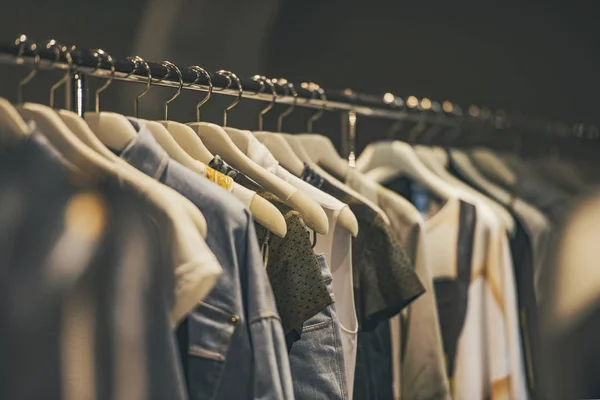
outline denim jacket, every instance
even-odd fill
[[[178,328],[177,333],[191,400],[212,399],[293,399],[293,390],[284,334],[273,299],[273,293],[263,266],[262,259],[250,213],[232,194],[171,159],[141,122],[132,120],[132,124],[138,128],[139,134],[119,156],[141,171],[179,192],[195,204],[206,218],[209,230],[206,242],[223,268],[223,273],[210,293]]]

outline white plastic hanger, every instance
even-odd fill
[[[290,165],[290,163],[284,163],[280,162],[283,168],[299,179],[300,179],[304,164],[295,154],[285,139],[279,134],[275,134],[267,132],[256,132],[254,134],[257,140],[261,141],[270,152],[271,150],[270,146],[262,140],[265,140],[269,138],[275,138],[275,148],[278,149],[280,156],[287,160],[294,158],[302,165],[302,169],[300,169],[298,174],[286,168],[285,165]],[[338,221],[339,225],[351,233],[353,237],[357,237],[359,230],[358,222],[356,217],[349,207],[343,207],[340,211],[337,221]],[[274,157],[279,161],[278,157],[273,154]],[[314,189],[319,191],[321,190],[315,187]],[[288,149],[284,152],[282,152],[283,149]],[[270,142],[271,145],[274,142]]]
[[[99,94],[111,84],[114,78],[115,70],[113,59],[101,50],[96,50],[96,57],[100,60],[100,56],[104,56],[111,64],[111,75],[106,84],[96,90],[96,113],[86,113],[87,128],[79,116],[66,110],[62,112],[61,116],[75,132],[71,131],[71,134],[88,145],[82,147],[90,150],[94,149],[98,155],[102,155],[108,160],[114,161],[115,159],[112,154],[106,147],[110,147],[120,152],[138,135],[129,121],[124,116],[115,113],[99,112]],[[173,190],[148,177],[144,174],[129,165],[125,166],[124,160],[111,164],[112,168],[119,167],[119,171],[126,174],[129,178],[143,186],[149,192],[158,192],[163,203],[165,197],[182,205],[185,211],[203,237],[207,235],[207,225],[204,216],[189,200]],[[99,141],[90,137],[92,131]]]
[[[319,233],[324,234],[328,233],[328,221],[325,213],[319,205],[303,193],[284,181],[267,171],[251,160],[233,143],[223,128],[214,124],[198,122],[188,124],[200,137],[202,141],[211,152],[220,156],[229,164],[255,181],[267,191],[272,193],[278,197],[287,205],[300,212],[307,226]],[[239,80],[232,73],[227,72],[238,83],[239,97],[224,111],[224,123],[228,112],[240,101],[242,90]],[[218,71],[224,76],[226,71]]]
[[[451,153],[453,164],[465,177],[473,185],[489,194],[495,199],[505,205],[509,205],[513,200],[513,196],[505,190],[491,182],[482,175],[472,163],[467,154],[460,150],[452,149]]]
[[[95,55],[100,65],[102,55],[111,63],[111,76],[103,86],[96,90],[95,101],[95,112],[85,112],[85,120],[104,145],[111,149],[118,151],[122,151],[138,134],[127,118],[122,115],[112,112],[100,112],[99,103],[99,94],[103,91],[111,84],[114,76],[115,70],[114,62],[111,56],[100,50],[96,50]]]
[[[195,159],[207,165],[213,160],[214,156],[204,145],[201,140],[191,127],[182,123],[166,120],[164,121],[160,121],[167,129],[180,146],[191,156]],[[207,95],[197,104],[196,109],[197,121],[200,121],[200,107],[207,102],[211,96],[213,88],[212,81],[209,73],[201,67],[197,66],[193,66],[188,68],[192,70],[198,75],[195,84],[199,79],[201,72],[207,78],[209,87]]]
[[[264,144],[279,162],[281,166],[297,177],[301,176],[304,169],[304,163],[294,152],[290,145],[282,135],[269,132],[253,132],[252,134]],[[241,144],[247,149],[248,142]],[[231,136],[235,143],[238,144],[235,138]]]
[[[180,83],[177,93],[168,100],[165,104],[165,120],[160,122],[150,121],[144,121],[154,137],[168,154],[172,158],[192,170],[204,176],[206,171],[206,165],[197,159],[193,158],[176,140],[166,127],[175,127],[179,133],[187,130],[191,131],[191,135],[185,134],[187,141],[186,143],[188,148],[192,149],[203,145],[201,141],[190,127],[179,123],[174,123],[168,120],[168,106],[181,92],[183,85],[181,73],[175,65],[169,62],[163,62],[169,71],[175,70],[178,75]],[[285,237],[287,230],[287,225],[281,212],[272,204],[254,192],[234,182],[232,193],[246,205],[250,210],[255,220],[267,229],[280,237]]]
[[[323,135],[311,134],[301,134],[295,136],[305,149],[314,163],[330,171],[335,175],[343,179],[347,177],[348,164],[339,155],[330,139]]]
[[[469,153],[474,165],[480,169],[485,175],[507,187],[513,187],[517,178],[515,174],[506,164],[506,163],[497,156],[491,150],[483,148],[475,148],[469,152]]]
[[[0,138],[3,142],[8,142],[25,138],[31,133],[27,124],[19,114],[17,110],[13,107],[9,101],[3,98],[0,98],[0,124],[3,128],[0,132],[2,135]]]
[[[442,147],[436,146],[431,146],[433,147],[429,147],[431,155],[434,158],[444,167],[444,169],[448,168],[449,162],[449,160],[447,152]]]
[[[183,85],[181,78],[181,73],[175,65],[169,62],[165,62],[169,72],[169,74],[173,68],[180,78],[180,84],[178,92],[170,99],[165,104],[165,120],[159,121],[168,131],[182,149],[195,159],[205,164],[209,164],[214,157],[211,152],[207,149],[191,127],[181,123],[167,119],[168,113],[168,106],[181,92]],[[209,89],[208,93],[202,101],[197,106],[197,120],[199,122],[200,108],[210,97],[212,93],[212,81],[207,71],[198,66],[188,67],[196,73],[196,80],[191,84],[195,84],[200,79],[200,73],[202,73],[207,77],[209,84]]]
[[[438,197],[444,200],[448,200],[456,197],[456,192],[450,185],[434,174],[424,165],[416,154],[412,146],[404,142],[398,141],[392,142],[380,142],[368,145],[356,161],[356,168],[360,171],[367,171],[382,166],[391,166],[397,169],[398,172],[411,178],[422,184],[426,187]]]
[[[280,84],[285,85],[291,92],[294,97],[294,103],[278,116],[278,134],[264,131],[253,132],[254,137],[263,143],[279,163],[282,167],[298,178],[301,178],[304,168],[304,162],[296,155],[291,147],[281,134],[284,118],[290,115],[296,105],[297,93],[292,83],[282,82]],[[353,237],[357,237],[359,229],[358,222],[356,217],[349,207],[343,207],[340,212],[337,220],[341,226],[350,232]],[[250,140],[249,131],[242,135],[235,132],[228,132],[233,141],[245,153],[247,153]],[[277,95],[274,85],[270,84],[273,97],[271,104],[259,113],[259,124],[261,129],[264,115],[270,110],[276,101]],[[261,79],[261,84],[264,88],[264,83]]]
[[[18,141],[29,136],[31,132],[27,124],[23,119],[15,107],[6,99],[0,97],[0,124],[3,128],[0,132],[1,136],[0,139],[4,142]],[[18,83],[17,104],[22,103],[22,88],[37,74],[41,60],[39,54],[34,51],[34,67],[30,73]],[[15,42],[19,47],[19,51],[17,57],[22,57],[28,40],[25,35],[21,35]],[[59,53],[56,54],[58,59]]]
[[[445,166],[441,164],[437,157],[433,153],[433,149],[418,144],[415,148],[415,152],[427,167],[438,176],[466,195],[482,202],[492,209],[495,215],[500,219],[507,230],[512,233],[515,229],[515,222],[511,214],[501,205],[494,200],[474,189],[470,186],[466,184],[446,170]]]
[[[389,219],[386,213],[375,203],[347,185],[341,182],[326,171],[324,170],[318,165],[314,163],[301,143],[297,140],[296,135],[282,134],[284,138],[289,144],[297,156],[307,164],[330,184],[340,190],[352,196],[376,211],[385,222],[389,225],[390,223]]]

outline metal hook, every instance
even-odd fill
[[[269,85],[273,96],[272,100],[265,108],[260,111],[259,116],[259,128],[258,126],[259,131],[263,130],[264,115],[272,109],[277,99],[277,95],[274,84],[264,76],[255,75],[252,79],[256,81],[261,81],[261,92],[265,83]]]
[[[264,91],[265,87],[265,84],[262,78],[265,78],[258,75],[254,75],[251,79],[256,82],[260,84],[260,89],[256,92],[251,95],[256,95],[260,94]]]
[[[196,83],[199,79],[201,73],[207,78],[208,84],[208,90],[207,94],[196,106],[196,121],[200,123],[200,109],[210,98],[212,94],[213,90],[213,85],[212,80],[210,74],[203,68],[199,66],[192,66],[188,68],[192,70],[197,74],[198,78],[196,81]],[[231,80],[228,81],[231,82]]]
[[[98,62],[98,66],[100,66],[102,61],[99,57],[102,57],[108,61],[111,65],[110,69],[111,73],[110,76],[104,85],[103,85],[95,91],[95,112],[100,113],[99,102],[100,93],[107,89],[110,85],[114,79],[116,70],[115,66],[115,62],[111,55],[110,55],[101,49],[95,49],[93,55],[97,58]]]
[[[139,56],[134,56],[129,58],[136,66],[136,70],[138,65],[143,65],[146,71],[148,79],[147,81],[146,88],[143,92],[136,97],[134,103],[134,116],[137,118],[139,114],[139,102],[140,98],[147,94],[151,87],[152,81],[152,77],[151,70],[148,63],[144,59]]]
[[[319,94],[320,98],[323,102],[322,109],[317,112],[310,117],[307,122],[307,130],[310,134],[311,131],[312,133],[313,123],[322,117],[324,113],[327,108],[327,99],[325,91],[318,85],[315,83],[311,82],[306,85],[305,88],[313,93]]]
[[[34,53],[34,67],[30,73],[24,78],[19,82],[17,92],[17,104],[22,104],[23,100],[23,87],[31,81],[35,76],[39,70],[41,59],[38,53],[36,43],[31,43],[28,49]],[[25,49],[25,45],[28,43],[28,39],[26,35],[22,34],[15,41],[15,45],[19,45],[19,51],[17,57],[21,57],[23,54]]]
[[[284,79],[281,79],[279,84],[287,86],[287,87],[291,92],[294,99],[292,104],[283,112],[279,115],[278,120],[277,128],[278,132],[282,132],[283,119],[290,115],[296,107],[298,94],[293,84]]]
[[[170,103],[176,99],[180,95],[182,91],[183,85],[184,84],[182,74],[179,68],[173,63],[169,61],[163,61],[159,63],[167,68],[167,73],[164,77],[159,80],[159,82],[165,79],[171,75],[171,71],[175,70],[178,77],[179,83],[178,89],[176,93],[170,98],[165,102],[165,120],[168,120],[168,111]]]
[[[243,94],[243,90],[240,79],[233,72],[225,70],[220,70],[215,73],[222,76],[229,77],[229,82],[231,82],[231,78],[236,81],[236,85],[238,86],[238,95],[236,99],[224,110],[223,119],[223,127],[227,127],[227,120],[228,112],[232,110],[240,101]]]
[[[50,95],[49,106],[54,109],[55,97],[55,92],[57,88],[58,88],[69,79],[73,66],[73,60],[69,51],[66,46],[62,46],[58,44],[55,40],[51,40],[47,43],[46,48],[50,49],[51,47],[55,52],[56,56],[55,61],[56,63],[60,58],[60,54],[65,52],[65,57],[68,64],[68,68],[65,74],[61,79],[51,86],[50,91]]]

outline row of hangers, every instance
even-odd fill
[[[209,82],[208,93],[197,106],[197,121],[185,124],[168,119],[169,106],[181,93],[184,85],[180,69],[171,62],[166,61],[162,63],[169,73],[158,81],[175,72],[180,82],[177,91],[165,104],[165,119],[160,121],[142,120],[157,141],[170,157],[192,170],[204,174],[207,165],[216,153],[229,164],[246,175],[267,191],[276,195],[287,205],[300,213],[308,227],[320,234],[326,234],[329,229],[327,216],[319,204],[304,193],[252,161],[246,154],[252,133],[227,126],[227,115],[240,101],[243,91],[239,78],[232,71],[219,70],[217,74],[226,77],[230,85],[235,82],[239,95],[224,111],[223,126],[200,121],[200,107],[209,100],[213,92],[210,74],[199,66],[188,67],[199,77],[203,74]],[[21,103],[15,108],[6,100],[0,101],[0,118],[6,123],[20,127],[17,131],[25,133],[23,118],[35,121],[42,131],[68,160],[83,171],[93,175],[118,166],[151,190],[156,189],[160,192],[168,192],[163,185],[159,185],[119,159],[111,150],[122,151],[136,137],[137,132],[126,117],[114,112],[100,111],[100,93],[107,89],[113,81],[115,73],[115,63],[111,56],[99,49],[94,52],[99,66],[103,60],[111,64],[111,74],[106,83],[95,91],[95,112],[85,112],[84,118],[69,110],[54,110],[55,90],[64,84],[76,68],[69,50],[51,40],[46,47],[55,51],[57,58],[63,54],[69,65],[67,73],[50,88],[50,107],[31,103]],[[343,166],[344,162],[339,156],[330,140],[320,135],[292,135],[268,132],[258,132],[254,135],[268,148],[285,169],[299,177],[302,173],[305,163],[325,174],[318,164]],[[278,236],[285,236],[287,228],[282,214],[270,203],[250,190],[234,182],[233,194],[249,207],[255,220]],[[146,88],[135,100],[134,116],[138,117],[139,101],[151,88],[153,80],[149,66],[140,56],[129,58],[134,65],[134,71],[142,67],[146,70],[148,78]],[[345,206],[338,218],[340,225],[356,236],[358,232],[358,223],[353,213]],[[271,87],[274,99],[259,115],[259,126],[267,112],[272,108],[277,96],[272,82],[264,77],[254,76],[262,88]],[[22,102],[22,88],[30,83],[39,69],[39,57],[35,57],[33,71],[18,84],[18,100]],[[194,212],[200,231],[206,233],[206,222]],[[22,54],[27,42],[26,37],[22,36],[16,42],[20,47]],[[278,118],[278,125],[282,126],[282,120],[293,110],[294,104]],[[333,180],[335,185],[351,192],[343,183]],[[165,193],[166,197],[180,197],[170,193]],[[185,207],[189,213],[190,204],[183,202]],[[317,120],[313,115],[308,124]],[[29,49],[37,48],[33,43]]]
[[[327,217],[320,205],[307,195],[257,164],[246,155],[253,136],[267,147],[283,168],[300,178],[306,164],[335,186],[379,211],[379,206],[343,183],[349,172],[348,161],[340,157],[332,142],[325,136],[313,134],[289,134],[262,131],[264,116],[271,110],[277,99],[275,83],[262,76],[253,76],[254,80],[260,84],[261,92],[267,87],[271,88],[272,100],[258,115],[259,131],[253,132],[227,127],[227,115],[240,101],[244,92],[239,78],[231,71],[221,70],[216,73],[228,79],[228,88],[235,83],[238,93],[234,101],[224,110],[222,126],[200,121],[200,109],[211,97],[213,89],[210,73],[197,65],[188,68],[196,74],[196,83],[203,75],[209,83],[207,95],[196,105],[196,121],[185,124],[168,119],[169,106],[182,92],[184,85],[180,69],[170,61],[161,62],[168,72],[158,82],[176,73],[179,83],[176,93],[165,102],[165,118],[160,121],[143,120],[154,137],[169,156],[193,171],[204,174],[206,166],[216,154],[301,214],[308,227],[320,234],[326,234],[329,228]],[[460,150],[452,149],[453,161],[480,187],[493,194],[493,200],[456,178],[447,170],[448,156],[445,149],[415,145],[397,140],[391,143],[376,143],[368,146],[357,162],[357,170],[367,172],[378,180],[401,174],[421,183],[443,201],[461,196],[484,202],[495,211],[509,231],[514,231],[514,220],[505,208],[512,198],[508,192],[487,180],[472,163],[470,157]],[[65,82],[76,67],[68,50],[52,41],[46,45],[55,51],[57,58],[63,53],[69,64],[68,72],[50,89],[50,107],[27,103],[18,106],[20,114],[39,123],[44,132],[62,152],[62,148],[53,141],[70,144],[75,165],[82,163],[82,170],[87,171],[86,162],[94,164],[98,154],[128,170],[130,174],[143,175],[116,157],[109,149],[122,151],[138,134],[125,116],[112,112],[100,111],[99,95],[111,85],[115,74],[115,64],[111,56],[99,49],[94,52],[99,67],[104,60],[111,64],[111,73],[105,84],[95,91],[95,112],[86,112],[84,118],[67,109],[54,112],[54,91]],[[273,205],[243,186],[234,183],[233,192],[251,211],[256,221],[278,236],[285,236],[287,228],[283,216]],[[514,183],[514,175],[493,152],[478,148],[470,155],[477,158],[477,167],[502,182]],[[148,63],[138,56],[130,58],[134,68],[132,73],[143,67],[148,77],[145,90],[135,98],[134,116],[138,116],[140,99],[152,88],[153,78]],[[340,225],[356,236],[358,232],[357,217],[345,206],[338,219]],[[32,81],[40,63],[37,56],[32,72],[19,83],[18,100],[22,101],[22,87]],[[409,131],[409,143],[428,130],[422,122]],[[296,100],[278,118],[278,131],[282,129],[283,119],[291,113],[296,105]],[[297,98],[292,84],[281,80],[276,82]],[[308,119],[308,132],[324,110]],[[82,146],[75,146],[75,142],[82,142],[97,153],[93,157]],[[206,233],[206,225],[198,216],[195,221]],[[314,85],[313,90],[326,100],[325,93]],[[439,128],[430,127],[430,134],[439,134]],[[144,180],[149,186],[155,186],[157,182]],[[19,44],[24,48],[26,41],[20,39]],[[2,108],[11,106],[3,100]]]

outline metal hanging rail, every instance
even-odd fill
[[[447,101],[440,103],[424,98],[420,100],[413,96],[404,99],[389,93],[379,96],[357,93],[350,90],[326,90],[326,97],[319,98],[315,85],[299,85],[295,87],[296,96],[290,96],[288,87],[275,83],[274,88],[277,95],[275,102],[281,104],[294,104],[299,107],[341,112],[346,114],[402,121],[422,122],[445,126],[456,126],[462,122],[483,122],[499,127],[506,126],[508,120],[511,126],[519,126],[525,130],[534,130],[560,136],[573,136],[583,139],[596,139],[600,137],[600,132],[595,125],[552,123],[542,120],[534,120],[518,115],[507,116],[503,111],[494,112],[488,108],[472,106],[464,109],[458,105]],[[112,65],[107,56],[99,57],[97,50],[90,50],[61,47],[56,43],[52,46],[36,46],[23,35],[12,43],[0,42],[0,62],[27,65],[32,68],[72,70],[72,76],[76,77],[75,86],[80,95],[86,88],[81,76],[90,76],[108,79],[113,75]],[[131,59],[121,60],[113,59],[115,80],[146,84],[148,80],[148,72]],[[153,86],[177,88],[180,84],[179,77],[171,72],[164,62],[146,62],[149,67]],[[242,90],[242,97],[267,102],[273,102],[272,89],[253,79],[240,79]],[[189,68],[180,68],[184,90],[208,91],[209,79]],[[239,96],[238,88],[225,75],[210,73],[211,79],[215,94]],[[83,113],[84,104],[76,102],[77,111]]]
[[[275,84],[277,104],[294,104],[298,107],[344,112],[353,112],[358,115],[396,120],[418,120],[424,116],[416,110],[410,110],[404,106],[404,100],[388,93],[382,96],[364,95],[347,90],[341,91],[326,91],[326,99],[319,98],[315,92],[304,85],[295,87],[298,96],[290,96],[287,87]],[[59,52],[54,48],[34,46],[34,50],[25,41],[18,43],[0,43],[0,62],[27,65],[32,68],[36,66],[35,57],[39,56],[38,69],[56,69],[67,70],[71,67],[73,71],[84,75],[108,79],[112,75],[111,64],[106,57],[99,58],[94,56],[95,50],[70,49],[69,53],[72,59],[70,67],[66,51]],[[114,59],[114,80],[146,84],[148,80],[148,72],[143,68],[136,67],[135,61]],[[152,85],[176,88],[180,83],[178,77],[169,73],[169,69],[161,63],[146,61],[149,66],[152,78]],[[252,79],[240,79],[243,91],[242,97],[245,98],[269,102],[273,100],[271,89]],[[180,68],[185,90],[207,91],[209,82],[205,76],[199,75],[190,68]],[[238,89],[223,75],[210,73],[215,94],[239,96]],[[437,123],[452,124],[454,114],[436,115],[432,115]]]

